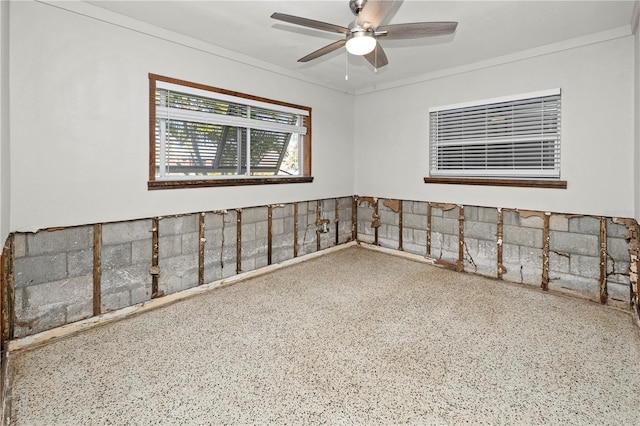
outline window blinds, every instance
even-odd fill
[[[431,151],[430,166],[432,176],[528,177],[547,178],[560,178],[560,89],[555,89],[550,91],[501,99],[487,102],[436,108],[430,110],[430,147]]]

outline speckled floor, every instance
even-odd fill
[[[10,423],[19,425],[180,424],[449,424],[472,423],[497,424],[640,424],[640,334],[628,314],[585,301],[548,294],[471,275],[460,274],[355,246],[147,313],[107,325],[35,349],[10,354],[11,388]]]

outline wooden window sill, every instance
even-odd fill
[[[148,190],[172,189],[187,188],[212,187],[237,186],[258,185],[282,184],[301,183],[308,183],[313,182],[313,177],[309,176],[298,176],[294,177],[270,177],[258,178],[254,177],[246,178],[214,179],[172,180],[148,181]]]
[[[503,179],[481,178],[438,177],[424,177],[424,183],[437,184],[471,185],[490,186],[515,187],[541,188],[560,189],[567,189],[567,181],[563,180],[528,179]]]

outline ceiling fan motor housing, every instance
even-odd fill
[[[367,1],[368,0],[350,0],[349,5],[350,8],[353,14],[357,16],[363,8]]]

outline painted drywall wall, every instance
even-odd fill
[[[17,2],[11,4],[11,97],[12,201],[11,227],[13,231],[33,231],[40,228],[132,219],[173,214],[335,197],[353,194],[354,128],[353,121],[354,101],[353,96],[184,45],[184,37],[174,42],[89,17],[47,4],[32,2]],[[259,96],[313,107],[313,183],[246,187],[208,188],[148,191],[148,72]]]
[[[634,216],[633,99],[634,37],[627,36],[620,38],[511,62],[358,96],[356,100],[356,194],[414,200],[427,200],[462,204],[629,217]],[[483,187],[425,184],[422,177],[428,176],[429,107],[531,92],[558,87],[562,89],[561,175],[568,183],[567,190]]]
[[[634,53],[635,63],[635,72],[634,76],[635,88],[634,92],[635,98],[634,106],[635,134],[634,176],[635,190],[635,219],[640,222],[640,30],[638,27],[637,14],[640,13],[640,7],[638,6],[640,3],[636,2],[635,40]]]
[[[10,86],[9,77],[9,2],[0,2],[0,241],[5,241],[10,231],[10,137],[9,90]]]

